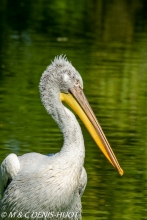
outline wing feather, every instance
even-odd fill
[[[9,184],[15,177],[19,171],[20,169],[20,163],[18,158],[16,154],[12,153],[8,155],[3,161],[0,167],[0,192],[2,196],[5,190]]]
[[[82,197],[83,194],[86,186],[87,184],[87,174],[85,168],[83,167],[80,179],[79,192],[80,196]]]

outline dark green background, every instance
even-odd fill
[[[39,81],[42,73],[55,55],[66,54],[68,58],[83,77],[85,93],[109,141],[125,173],[121,178],[103,156],[80,121],[85,141],[86,151],[85,165],[88,175],[88,184],[82,200],[83,206],[83,220],[142,220],[147,219],[147,124],[147,103],[146,99],[147,93],[147,2],[143,0],[130,1],[126,0],[115,0],[111,1],[105,0],[80,0],[37,0],[27,0],[23,1],[15,0],[1,0],[0,5],[0,163],[9,153],[13,152],[19,155],[33,151],[45,154],[59,151],[63,142],[61,133],[56,124],[46,112],[41,103],[38,88]]]

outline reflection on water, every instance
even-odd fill
[[[115,1],[111,4],[106,1],[105,6],[101,0],[96,4],[92,1],[87,2],[88,5],[74,1],[68,4],[64,0],[61,4],[59,0],[51,4],[43,0],[45,6],[41,3],[27,0],[27,2],[21,3],[16,1],[14,13],[8,13],[13,5],[9,0],[1,5],[0,12],[1,20],[0,25],[1,29],[0,38],[0,147],[0,162],[5,158],[7,154],[13,152],[19,155],[33,151],[45,154],[59,151],[63,141],[61,133],[56,124],[46,112],[40,101],[38,86],[41,74],[56,54],[67,54],[68,58],[81,74],[84,82],[84,91],[113,149],[125,173],[121,178],[106,160],[97,147],[80,121],[82,127],[86,148],[85,166],[88,174],[88,184],[82,200],[83,204],[83,220],[107,219],[120,220],[126,219],[131,220],[147,219],[147,183],[147,146],[146,142],[147,118],[146,96],[147,80],[147,33],[144,1],[138,1],[128,4],[127,1]],[[29,17],[22,16],[27,14]]]

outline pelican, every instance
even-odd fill
[[[106,157],[119,173],[121,175],[123,175],[123,171],[120,166],[102,130],[83,92],[83,80],[78,72],[67,59],[66,56],[61,55],[56,57],[43,73],[40,82],[39,86],[42,103],[47,111],[57,123],[63,134],[64,142],[60,152],[49,156],[36,153],[28,153],[21,156],[12,153],[5,158],[1,164],[0,173],[1,177],[0,181],[2,198],[0,204],[1,212],[5,211],[8,215],[4,218],[7,219],[9,213],[14,215],[16,211],[15,219],[17,219],[17,214],[21,213],[25,220],[25,215],[27,212],[27,217],[37,219],[44,219],[46,213],[50,213],[52,219],[81,219],[82,211],[81,199],[87,183],[87,175],[84,166],[85,149],[83,137],[80,126],[72,112],[64,106],[62,102],[66,102],[77,114],[83,122],[96,143]],[[42,213],[42,217],[37,215],[38,213]],[[33,214],[37,216],[32,217]]]

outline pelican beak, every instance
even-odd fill
[[[67,94],[63,93],[60,93],[60,100],[63,101],[64,101],[73,109],[83,122],[85,126],[86,127],[96,143],[99,147],[103,153],[110,162],[118,171],[120,175],[124,175],[122,174],[124,173],[119,164],[103,132],[101,127],[92,110],[83,91],[79,86],[76,86],[68,91],[71,92]]]

